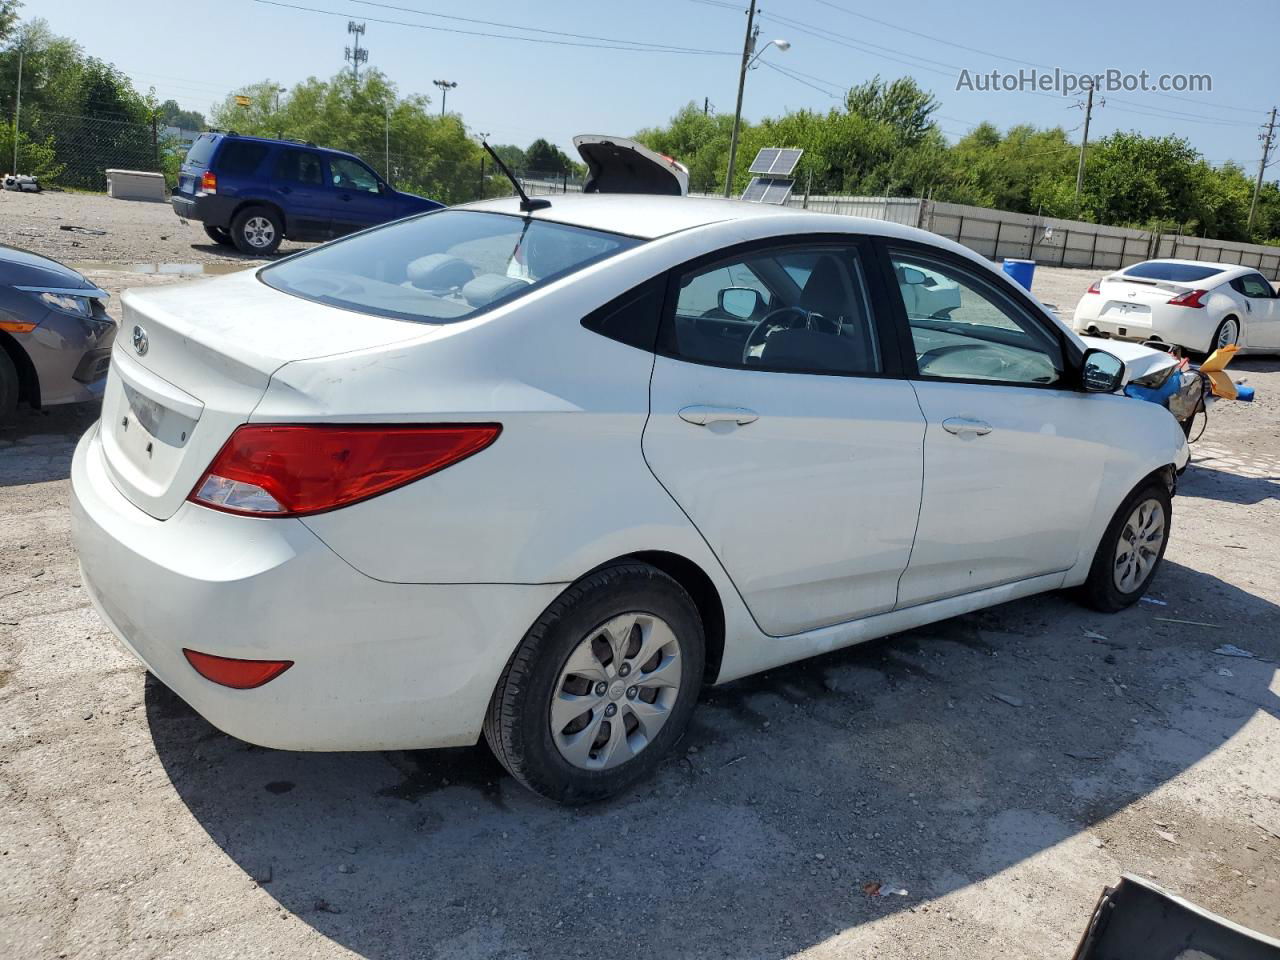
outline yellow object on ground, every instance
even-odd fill
[[[1214,396],[1233,400],[1237,398],[1238,392],[1234,383],[1225,370],[1230,361],[1239,348],[1234,344],[1229,344],[1214,351],[1200,366],[1200,372],[1206,375],[1210,382],[1211,391]]]

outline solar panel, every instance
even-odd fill
[[[761,148],[747,172],[774,177],[787,177],[793,173],[803,153],[803,149],[793,148],[770,148]]]
[[[740,198],[745,201],[776,204],[781,205],[785,203],[793,187],[793,181],[789,179],[762,177],[754,177]]]

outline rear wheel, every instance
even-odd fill
[[[205,224],[203,228],[208,237],[220,245],[231,247],[236,246],[227,228]]]
[[[237,214],[233,220],[231,231],[231,237],[237,249],[246,254],[258,256],[267,256],[275,251],[283,238],[283,223],[276,212],[266,207],[249,207]]]
[[[484,727],[485,736],[497,758],[518,781],[543,796],[562,803],[584,803],[616,794],[651,772],[683,734],[693,710],[703,674],[704,640],[702,625],[693,601],[679,584],[648,564],[624,563],[594,572],[565,591],[532,626],[513,656],[494,693]]]
[[[1122,503],[1097,548],[1088,579],[1082,587],[1084,603],[1102,612],[1114,612],[1132,605],[1145,593],[1158,568],[1167,547],[1171,523],[1171,495],[1162,480],[1150,480],[1137,489]]]
[[[1239,320],[1233,316],[1228,316],[1221,321],[1215,333],[1210,346],[1210,353],[1216,350],[1229,345],[1238,344],[1240,335],[1240,329]]]

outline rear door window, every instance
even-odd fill
[[[246,176],[255,172],[268,152],[268,145],[249,141],[231,140],[225,142],[218,156],[217,171],[221,175]]]
[[[275,180],[319,186],[323,184],[323,174],[319,155],[309,151],[294,149],[284,149],[280,153],[275,166],[274,173]]]

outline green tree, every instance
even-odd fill
[[[21,0],[0,0],[0,44],[6,43],[18,21],[18,8],[22,6]]]
[[[207,124],[203,115],[197,111],[183,109],[175,100],[169,99],[160,104],[158,111],[160,119],[165,125],[187,130],[203,130]]]
[[[540,138],[533,141],[525,151],[525,170],[534,173],[546,173],[560,175],[574,172],[574,164],[565,153],[545,139]]]
[[[933,95],[921,89],[912,77],[902,77],[886,83],[877,75],[871,79],[850,89],[845,98],[846,111],[851,114],[886,123],[895,130],[904,142],[910,144],[920,143],[935,126],[932,117],[940,105]]]

